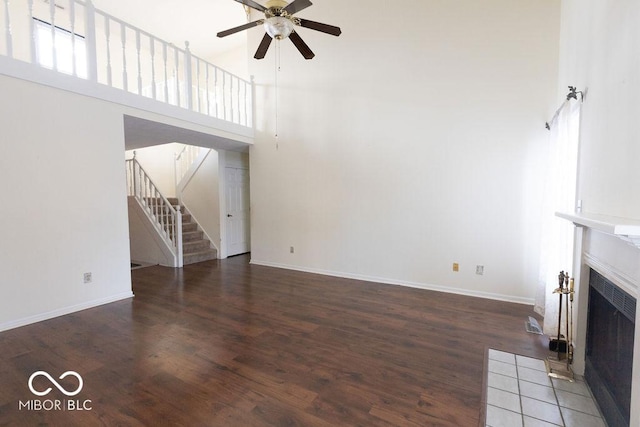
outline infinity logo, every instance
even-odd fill
[[[72,371],[68,371],[62,374],[59,378],[61,380],[70,375],[76,377],[79,383],[78,388],[74,391],[70,392],[65,389],[48,373],[44,371],[37,371],[32,374],[29,379],[28,386],[32,393],[38,396],[44,396],[50,393],[52,389],[51,386],[42,392],[35,390],[33,386],[33,379],[40,375],[45,377],[60,391],[67,396],[74,396],[80,393],[83,387],[83,380],[81,376],[76,372]]]

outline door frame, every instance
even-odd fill
[[[228,167],[247,170],[250,176],[250,170],[249,153],[235,152],[220,150],[218,159],[219,165],[218,171],[220,188],[219,195],[219,199],[220,235],[220,241],[221,239],[219,259],[228,259],[229,253],[227,234],[228,230],[227,223],[227,208],[226,197],[227,193],[226,168]],[[248,189],[249,193],[249,230],[247,230],[249,238],[248,249],[251,250],[251,216],[250,189]]]

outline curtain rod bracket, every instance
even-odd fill
[[[580,102],[584,101],[584,93],[581,91],[577,91],[576,87],[570,86],[568,86],[569,90],[569,92],[566,97],[567,101],[571,100],[572,99],[578,100],[578,99],[577,95],[580,94]]]
[[[578,91],[576,87],[572,86],[568,86],[569,92],[566,97],[566,101],[561,105],[555,113],[553,117],[550,121],[545,123],[545,127],[547,130],[551,130],[551,124],[553,124],[555,120],[564,106],[572,99],[578,100],[578,93],[580,96],[580,102],[584,102],[584,91]]]

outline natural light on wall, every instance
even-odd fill
[[[87,78],[87,69],[86,46],[84,37],[70,32],[59,27],[54,27],[52,32],[52,25],[46,22],[34,18],[34,25],[36,49],[37,61],[38,65],[82,78]]]

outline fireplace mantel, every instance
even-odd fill
[[[632,245],[640,249],[640,220],[596,214],[578,213],[570,213],[556,212],[556,216],[570,221],[579,226],[587,227],[599,231],[615,236]]]

